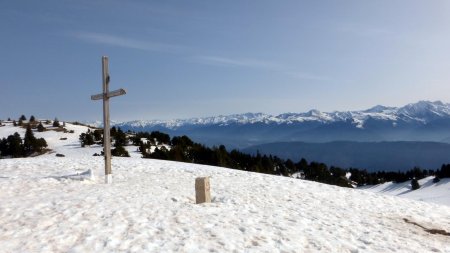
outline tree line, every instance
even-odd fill
[[[126,134],[119,128],[111,127],[111,137],[115,147],[112,151],[114,156],[130,156],[123,147],[130,144],[136,145],[143,158],[148,158],[192,163],[223,167],[246,171],[285,176],[290,176],[301,171],[307,181],[308,180],[345,187],[372,185],[393,181],[398,183],[410,180],[414,189],[420,187],[417,181],[428,176],[435,176],[435,182],[444,177],[450,177],[450,165],[442,165],[441,169],[435,170],[427,170],[416,167],[407,171],[387,172],[383,171],[375,172],[369,172],[365,169],[353,168],[345,169],[314,161],[309,162],[303,158],[297,162],[280,158],[276,156],[257,153],[253,154],[247,154],[235,149],[228,151],[224,145],[209,147],[193,141],[187,136],[179,136],[171,137],[167,134],[158,131],[131,133]],[[80,135],[80,141],[82,146],[97,144],[103,144],[103,130],[88,131]],[[115,150],[121,151],[122,149],[127,153],[115,152]]]
[[[289,159],[285,160],[276,156],[268,155],[262,155],[258,152],[254,155],[243,153],[235,149],[228,151],[224,145],[210,147],[194,142],[187,136],[176,136],[171,139],[169,135],[156,131],[149,133],[141,132],[136,134],[132,139],[134,144],[138,146],[141,153],[144,158],[150,158],[202,164],[275,175],[290,176],[295,173],[304,172],[305,179],[339,186],[348,187],[367,185],[373,185],[391,181],[399,183],[411,180],[412,185],[417,187],[417,181],[428,176],[435,176],[435,183],[441,178],[450,177],[450,165],[444,165],[436,171],[432,170],[427,170],[416,167],[407,171],[387,172],[383,171],[375,172],[368,172],[364,169],[353,168],[345,169],[333,166],[327,166],[326,164],[314,161],[310,162],[303,158],[299,161],[295,162]],[[150,147],[156,145],[152,153]]]
[[[128,137],[120,128],[112,127],[110,130],[110,134],[114,148],[110,150],[112,156],[124,157],[128,157],[130,156],[128,152],[124,147],[124,146],[128,145]],[[79,139],[82,147],[90,146],[96,144],[103,145],[103,129],[96,129],[92,131],[89,128],[86,133],[80,134]],[[101,155],[103,155],[103,151],[102,153]]]
[[[43,138],[36,138],[34,135],[30,125],[28,125],[23,139],[21,138],[20,134],[16,132],[12,135],[10,135],[6,138],[2,138],[0,141],[0,158],[5,157],[11,157],[16,158],[23,157],[27,157],[34,154],[38,154],[42,153],[47,146],[47,141]]]

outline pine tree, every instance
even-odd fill
[[[414,178],[411,180],[411,184],[412,190],[416,190],[420,188],[420,185],[417,179],[415,178]]]
[[[440,178],[449,178],[450,176],[450,164],[445,164],[447,165],[442,165],[442,166],[439,172],[437,173]]]
[[[101,141],[103,141],[102,134],[103,136],[103,130],[101,130],[97,129],[96,131],[95,129],[93,133],[94,139],[96,142]]]
[[[114,145],[116,146],[114,147],[121,146],[126,146],[127,144],[127,138],[125,133],[119,128],[118,129],[114,131],[114,133],[115,134],[110,136],[114,136],[115,141]],[[113,132],[112,130],[111,133],[113,133]],[[115,129],[115,127],[112,128]]]
[[[87,131],[89,132],[80,134],[79,139],[81,143],[81,147],[85,147],[87,145],[89,146],[95,144],[93,135],[89,130]]]
[[[23,143],[24,149],[24,155],[26,156],[30,154],[34,151],[34,147],[36,146],[36,139],[33,133],[30,125],[28,125],[26,129],[26,131],[24,139],[24,145]]]
[[[0,141],[0,158],[9,154],[7,154],[8,150],[8,142],[6,138],[2,138]]]
[[[111,150],[111,154],[112,156],[125,157],[130,157],[130,156],[127,150],[122,146],[116,146],[115,148]]]
[[[42,122],[40,122],[37,127],[37,131],[40,132],[42,132],[46,130],[44,126],[43,127]]]
[[[117,130],[115,126],[111,127],[113,128],[110,128],[110,135],[111,137],[115,137],[115,136],[117,132]]]
[[[13,135],[8,136],[7,140],[8,144],[7,143],[8,147],[7,155],[10,155],[15,158],[20,157],[22,156],[23,150],[22,140],[20,136],[16,131]]]
[[[37,121],[36,120],[34,116],[32,114],[30,118],[30,123],[33,122]]]
[[[286,164],[284,164],[287,169],[287,173],[289,174],[293,174],[296,170],[295,164],[289,159],[284,163]]]
[[[26,119],[25,115],[20,115],[22,116],[18,119],[24,121],[25,119],[26,121]]]
[[[47,147],[47,143],[45,139],[43,138],[38,138],[40,139],[36,139],[36,140],[33,147],[34,152],[40,152],[44,149],[43,148]]]
[[[57,118],[55,118],[53,122],[53,127],[60,127],[60,124]]]

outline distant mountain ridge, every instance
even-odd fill
[[[450,104],[439,101],[432,102],[428,101],[420,101],[401,107],[389,107],[378,105],[366,110],[358,111],[345,111],[323,112],[313,109],[304,113],[284,113],[276,116],[262,113],[252,113],[236,114],[225,116],[221,115],[219,116],[198,118],[167,120],[138,120],[116,123],[117,126],[150,127],[159,126],[174,130],[185,125],[214,125],[245,124],[266,123],[287,124],[310,121],[326,122],[347,121],[349,120],[359,127],[364,127],[364,122],[371,118],[383,120],[391,120],[395,121],[400,120],[411,122],[418,122],[425,123],[440,117],[450,117]]]
[[[432,102],[428,101],[421,101],[400,107],[390,107],[378,105],[366,110],[358,111],[347,111],[321,112],[317,110],[312,110],[302,113],[284,113],[276,116],[262,113],[250,113],[200,118],[168,120],[138,120],[113,124],[125,130],[142,131],[162,131],[174,135],[186,134],[199,142],[209,145],[227,144],[228,146],[241,148],[253,145],[271,142],[290,141],[322,142],[337,141],[425,141],[450,142],[450,104],[439,101]]]

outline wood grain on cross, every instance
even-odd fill
[[[112,183],[111,156],[111,151],[110,128],[110,123],[109,102],[109,98],[126,94],[126,92],[124,89],[120,89],[109,92],[109,85],[110,79],[108,65],[108,57],[103,55],[102,60],[102,69],[103,89],[103,93],[94,95],[91,96],[91,100],[103,100],[103,122],[104,127],[103,136],[103,141],[105,164],[105,183],[109,184]]]

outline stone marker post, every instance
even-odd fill
[[[209,177],[198,177],[200,178],[196,178],[195,182],[196,200],[196,204],[205,203],[211,203],[210,184],[210,182]]]

